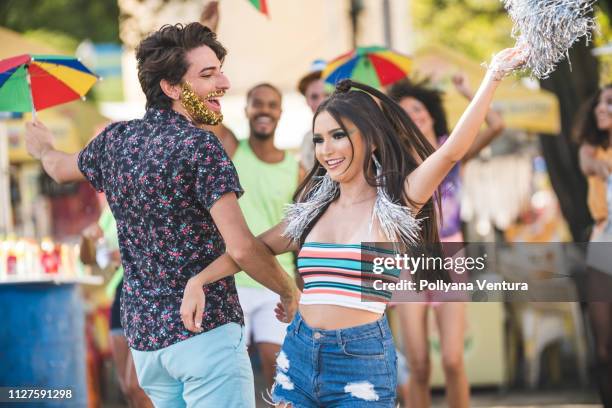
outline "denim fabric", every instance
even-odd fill
[[[391,333],[385,316],[375,322],[351,328],[338,330],[320,330],[309,327],[298,313],[288,328],[284,343],[278,357],[275,381],[272,391],[272,398],[275,403],[291,403],[294,408],[325,407],[395,407],[397,375],[397,358]]]

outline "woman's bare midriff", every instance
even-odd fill
[[[309,305],[299,304],[299,311],[306,324],[310,327],[325,330],[335,330],[348,328],[371,323],[380,319],[381,315],[373,312],[333,305]]]

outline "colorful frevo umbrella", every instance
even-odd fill
[[[26,54],[5,59],[0,61],[0,111],[9,112],[26,112],[31,111],[34,118],[36,111],[84,97],[84,96],[99,78],[81,63],[78,59],[66,56],[46,55],[32,55]]]
[[[249,0],[250,3],[261,13],[269,17],[268,11],[267,0]]]
[[[330,61],[321,74],[327,85],[335,86],[341,79],[351,79],[355,81],[364,83],[379,89],[387,86],[408,76],[411,70],[412,64],[412,60],[407,56],[381,46],[371,46],[367,47],[359,47]]]

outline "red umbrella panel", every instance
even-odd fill
[[[412,62],[411,58],[407,56],[380,46],[370,46],[368,47],[360,47],[336,58],[328,63],[322,74],[326,83],[333,86],[342,79],[352,79],[380,89],[404,78],[409,75],[412,66]]]
[[[99,78],[75,58],[63,56],[21,55],[0,61],[0,111],[17,112],[23,112],[39,110],[74,100],[83,97]]]

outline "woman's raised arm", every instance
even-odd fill
[[[405,191],[408,197],[414,202],[423,204],[428,201],[453,166],[466,155],[474,141],[485,118],[497,87],[504,76],[524,64],[524,58],[520,49],[510,48],[502,51],[493,58],[491,65],[474,97],[468,107],[451,133],[447,141],[417,167],[406,179]]]

